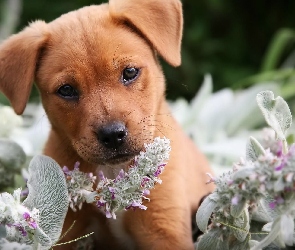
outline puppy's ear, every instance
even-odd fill
[[[36,21],[19,33],[12,36],[0,44],[0,91],[4,93],[11,103],[12,106],[17,114],[22,114],[24,110],[29,97],[34,78],[38,55],[41,48],[45,43],[48,37],[47,24],[41,21]]]
[[[181,2],[178,0],[109,0],[110,13],[113,18],[121,21],[133,26],[153,45],[155,49],[167,62],[173,66],[179,66],[181,63],[181,57],[180,52],[181,48],[182,30],[183,23]]]

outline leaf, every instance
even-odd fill
[[[250,249],[251,250],[260,250],[265,247],[272,243],[277,237],[279,235],[281,227],[280,225],[281,223],[280,218],[278,218],[273,222],[271,230],[267,236],[261,241]]]
[[[264,155],[265,154],[265,150],[264,149],[261,145],[255,138],[251,137],[250,138],[248,144],[247,142],[246,151],[246,160],[248,161],[255,162],[257,160],[260,155]]]
[[[36,208],[39,209],[40,217],[39,225],[41,229],[36,233],[37,239],[42,245],[47,246],[54,245],[59,239],[64,221],[68,208],[68,192],[64,174],[58,164],[52,159],[46,156],[35,156],[30,163],[29,170],[30,176],[27,183],[29,190],[29,194],[27,198],[22,204],[30,209]],[[46,236],[50,238],[50,245],[48,240]]]
[[[229,247],[228,240],[223,238],[222,235],[222,230],[218,229],[220,228],[214,228],[216,229],[212,229],[207,233],[206,233],[202,236],[197,244],[197,249],[200,250],[209,250],[213,249],[224,250],[229,250]]]
[[[233,179],[234,181],[239,179],[243,179],[243,180],[253,174],[254,173],[253,169],[254,170],[253,166],[249,167],[243,167],[237,171],[235,172],[234,173],[232,177],[232,181]]]
[[[243,199],[242,200],[237,203],[239,204],[234,205],[236,204],[231,204],[230,209],[230,213],[233,217],[237,218],[240,217],[243,212],[244,208],[245,210],[246,205],[246,201],[247,200]]]
[[[270,212],[269,201],[267,201],[267,203],[263,200],[259,200],[257,204],[257,208],[252,212],[251,220],[257,221],[260,222],[267,223],[273,220],[272,219]]]
[[[279,139],[285,141],[285,134],[287,130],[291,126],[292,122],[292,116],[289,108],[287,103],[286,103],[284,99],[279,96],[275,99],[273,92],[269,91],[261,91],[257,96],[257,101],[258,105],[262,112],[268,125],[273,128],[277,135]]]
[[[217,202],[213,200],[213,199],[209,197],[215,194],[213,193],[205,198],[205,199],[201,204],[201,205],[198,210],[196,216],[196,220],[198,228],[203,232],[207,232],[207,228],[209,219],[211,215],[214,211],[217,206]]]
[[[285,214],[282,215],[281,224],[281,231],[282,237],[283,239],[285,244],[289,246],[292,246],[294,243],[293,235],[294,231],[294,219],[291,215]]]
[[[7,171],[11,171],[13,170],[20,169],[23,164],[25,163],[26,157],[26,156],[22,148],[16,143],[10,140],[6,139],[0,139],[0,166],[4,167]]]
[[[235,219],[233,225],[238,228],[242,229],[243,230],[233,229],[233,233],[236,238],[241,242],[243,242],[246,238],[248,234],[250,226],[249,223],[249,213],[247,208],[246,207],[243,211],[243,215]]]

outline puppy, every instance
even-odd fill
[[[97,173],[101,169],[108,178],[114,178],[121,168],[126,169],[132,158],[142,150],[144,143],[150,142],[157,136],[170,138],[172,150],[170,159],[161,178],[164,182],[152,190],[147,210],[125,211],[120,214],[117,220],[107,219],[95,206],[85,205],[80,212],[68,212],[64,226],[64,232],[76,221],[74,226],[61,241],[69,241],[90,232],[95,232],[92,241],[93,249],[138,249],[142,250],[159,249],[178,249],[188,250],[194,248],[191,233],[191,219],[198,207],[201,198],[212,191],[213,185],[206,185],[206,172],[211,172],[206,160],[172,117],[165,99],[165,80],[157,58],[158,54],[172,66],[177,66],[181,64],[180,52],[182,33],[182,9],[180,0],[112,0],[107,4],[86,7],[66,14],[49,23],[38,21],[32,23],[21,32],[10,37],[0,45],[0,89],[8,98],[17,114],[22,114],[28,100],[34,80],[38,88],[43,104],[52,126],[44,153],[54,159],[62,166],[73,167],[76,161],[80,161],[81,171]],[[58,249],[75,249],[75,243],[55,248]]]

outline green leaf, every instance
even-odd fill
[[[261,145],[255,138],[251,137],[250,137],[249,141],[246,147],[246,160],[254,162],[257,160],[260,155],[264,155],[265,153],[265,151]]]
[[[209,219],[211,215],[214,211],[217,206],[217,202],[215,201],[214,201],[216,193],[213,193],[205,198],[205,199],[201,204],[201,205],[198,210],[196,216],[196,220],[198,228],[203,232],[207,232],[207,228]],[[213,198],[210,198],[210,196],[213,196]]]
[[[40,229],[36,234],[36,240],[44,246],[49,246],[41,249],[48,249],[57,242],[60,236],[65,217],[68,209],[68,192],[64,174],[58,164],[52,159],[46,156],[35,156],[30,163],[29,170],[30,177],[27,183],[29,190],[29,194],[27,198],[22,204],[30,209],[36,208],[39,209],[40,215],[40,219],[39,223]]]
[[[292,116],[289,108],[287,103],[286,103],[284,99],[279,96],[275,99],[273,92],[269,91],[263,91],[258,94],[256,99],[259,107],[261,109],[262,113],[263,114],[268,125],[273,128],[277,135],[279,139],[284,141],[286,140],[285,135],[286,132],[290,127],[292,123]]]

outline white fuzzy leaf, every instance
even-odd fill
[[[279,96],[275,99],[273,92],[269,91],[261,91],[257,96],[257,101],[258,105],[262,112],[268,125],[272,127],[275,131],[279,139],[284,140],[285,140],[285,134],[287,130],[291,126],[292,122],[292,116],[289,108],[288,105],[284,99]]]
[[[210,198],[211,195],[214,195],[214,193],[205,198],[205,199],[201,204],[201,205],[198,210],[196,216],[196,220],[198,228],[203,232],[207,232],[207,228],[209,219],[211,215],[215,209],[217,205],[217,202]]]
[[[278,218],[273,222],[272,227],[268,235],[261,241],[250,249],[251,250],[260,250],[265,247],[272,243],[276,239],[280,232],[281,228],[281,223],[280,219],[282,218]]]
[[[294,231],[294,219],[292,216],[283,214],[285,215],[282,215],[281,224],[281,232],[284,243],[289,246],[292,246],[294,243],[293,235]]]
[[[247,142],[246,151],[246,160],[251,161],[253,162],[257,160],[260,155],[264,155],[265,153],[265,151],[261,145],[255,138],[251,137],[250,138],[248,144]]]
[[[60,236],[63,224],[68,208],[68,192],[64,175],[59,165],[52,159],[46,156],[35,156],[30,163],[29,170],[30,177],[27,184],[29,189],[29,194],[27,198],[22,204],[30,209],[36,208],[39,209],[40,215],[40,219],[39,224],[41,231],[38,231],[37,236],[39,236],[37,240],[41,243],[41,245],[49,246],[47,249],[52,245],[57,242]],[[46,237],[47,235],[50,239],[50,243]]]

